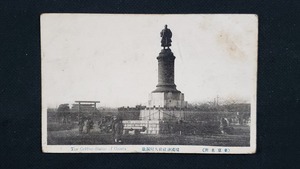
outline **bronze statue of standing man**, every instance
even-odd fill
[[[172,34],[171,30],[167,28],[167,25],[165,25],[165,27],[161,32],[160,34],[162,38],[161,41],[161,45],[165,50],[166,46],[168,50],[171,45],[172,39],[171,41],[172,35]]]

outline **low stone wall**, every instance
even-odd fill
[[[160,129],[160,121],[156,120],[151,121],[145,120],[124,120],[123,122],[124,130],[135,130],[136,128],[143,127],[147,130],[144,131],[140,130],[139,133],[144,134],[160,134],[161,130]],[[125,131],[125,133],[127,132],[129,131]]]

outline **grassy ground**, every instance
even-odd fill
[[[188,136],[175,134],[171,135],[124,135],[122,138],[123,144],[132,145],[190,145],[225,146],[250,146],[250,130],[249,126],[233,126],[235,131],[231,134],[221,134],[203,135],[199,135],[195,136],[191,135]],[[54,131],[48,131],[48,144],[51,145],[103,145],[114,144],[111,134],[101,134],[97,128],[93,129],[89,134],[79,134],[78,127],[70,130]]]
[[[79,126],[78,125],[77,123],[60,123],[56,122],[56,123],[54,122],[50,123],[48,122],[47,130],[50,131],[60,131],[67,130],[71,130]]]

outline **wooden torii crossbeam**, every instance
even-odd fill
[[[81,112],[81,108],[82,104],[80,103],[85,103],[82,105],[86,105],[86,104],[90,105],[94,105],[94,110],[93,115],[96,110],[96,104],[101,102],[99,101],[75,101],[75,103],[78,103],[78,108],[79,114]]]

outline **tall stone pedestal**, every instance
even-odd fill
[[[153,92],[153,93],[164,92],[170,92],[179,93],[181,92],[176,89],[176,86],[174,82],[174,63],[175,57],[172,52],[171,49],[162,49],[157,58],[158,62],[158,85],[157,83],[156,88]]]
[[[184,101],[184,94],[177,90],[174,81],[175,80],[174,75],[174,65],[175,57],[172,52],[171,49],[162,49],[157,58],[158,62],[158,85],[157,83],[156,88],[149,96],[148,107],[159,107],[170,108],[175,107],[180,108],[184,108],[187,106],[187,102]]]

